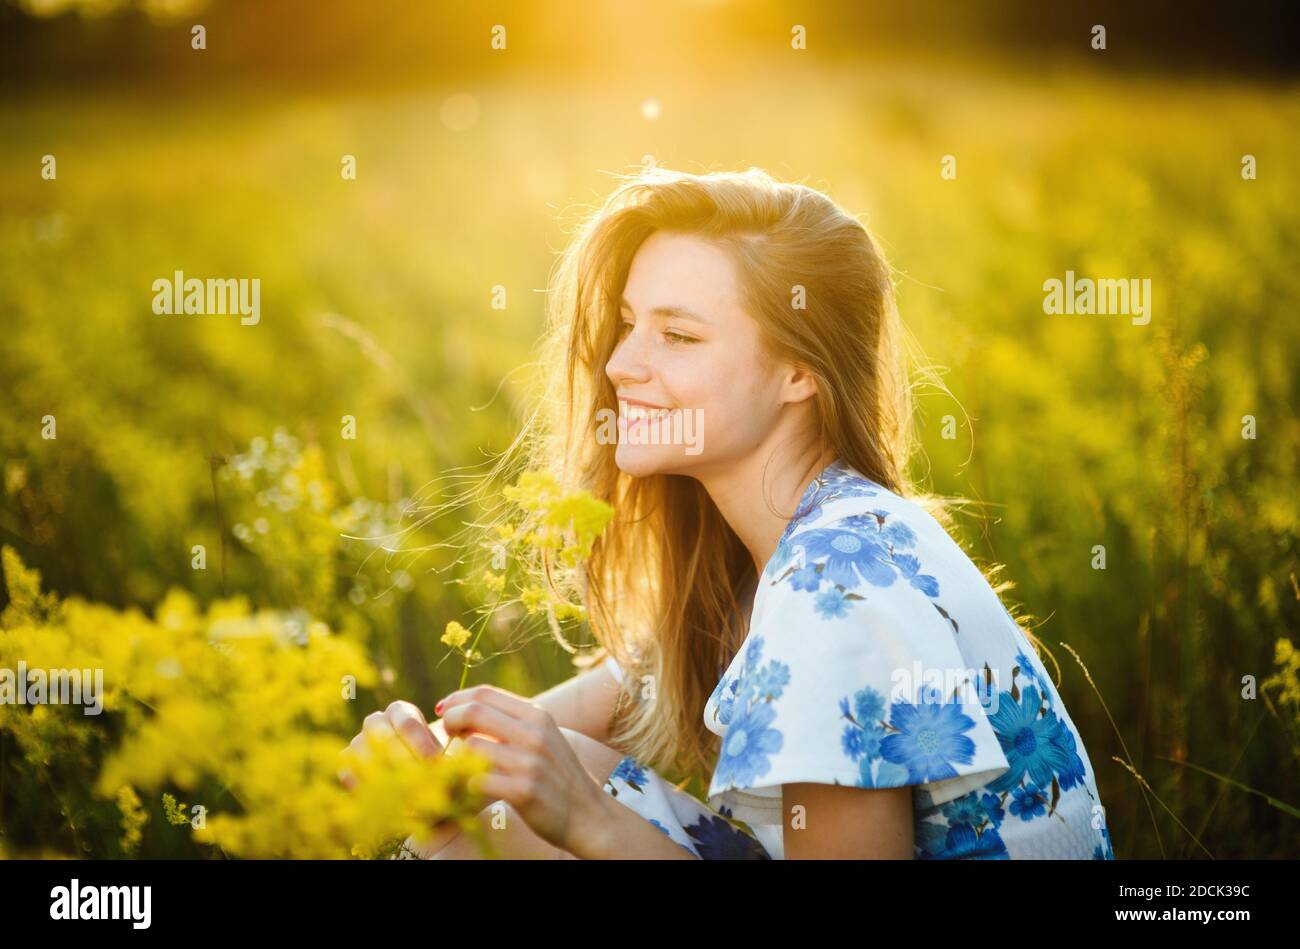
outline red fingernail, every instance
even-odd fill
[[[439,701],[435,707],[435,713],[440,715],[443,704],[445,700]]]

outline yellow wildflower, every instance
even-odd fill
[[[456,649],[462,649],[469,640],[470,636],[470,632],[463,627],[459,622],[451,621],[447,625],[444,633],[441,638],[442,643]]]

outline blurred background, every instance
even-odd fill
[[[0,536],[60,594],[149,612],[170,588],[312,614],[366,645],[382,677],[356,704],[358,717],[399,697],[428,707],[460,680],[439,634],[475,606],[456,565],[465,510],[411,520],[447,498],[448,485],[511,444],[529,394],[548,273],[579,216],[646,161],[694,172],[757,167],[823,189],[878,234],[897,272],[901,313],[950,391],[919,391],[924,452],[914,473],[927,488],[979,502],[959,523],[976,560],[998,563],[1060,665],[1060,692],[1088,744],[1118,857],[1300,857],[1300,664],[1279,642],[1295,642],[1297,615],[1297,304],[1300,300],[1300,92],[1286,3],[933,3],[566,0],[554,3],[3,0],[0,16]],[[260,278],[261,321],[154,315],[152,282],[180,270],[188,276]],[[1065,275],[1151,278],[1153,318],[1045,316],[1043,281]],[[517,643],[505,616],[472,678],[530,695],[574,674],[570,656],[544,639]],[[58,808],[14,801],[29,843],[61,841]],[[193,569],[194,544],[208,551],[207,569]],[[1106,26],[1106,49],[1092,49],[1095,24]],[[795,25],[806,27],[806,49],[791,48]],[[45,417],[57,419],[57,439],[42,438]]]

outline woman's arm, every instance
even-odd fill
[[[783,784],[783,809],[788,819],[792,807],[803,805],[801,827],[786,827],[782,833],[785,859],[914,859],[912,786],[878,789],[811,783]]]
[[[602,743],[608,743],[610,721],[621,689],[620,685],[606,662],[601,663],[535,696],[533,700],[551,714],[558,726],[580,732]]]

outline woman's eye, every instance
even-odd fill
[[[692,343],[698,341],[694,338],[669,331],[665,331],[664,335],[670,342],[675,344],[684,343]]]

